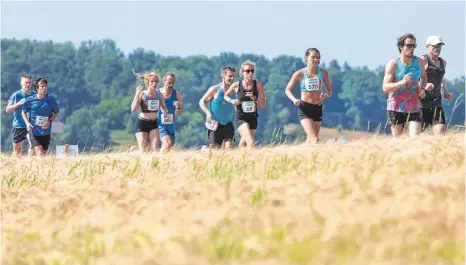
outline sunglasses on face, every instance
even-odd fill
[[[442,45],[440,44],[436,44],[438,45],[431,45],[433,48],[438,49],[436,48],[441,48]]]
[[[256,71],[253,69],[248,69],[243,71],[249,74],[249,73],[253,73]]]
[[[409,49],[413,48],[413,49],[417,47],[417,44],[405,44],[405,46]]]

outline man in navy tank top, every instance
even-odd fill
[[[182,95],[179,90],[174,88],[176,80],[175,73],[169,72],[164,75],[163,80],[163,86],[156,90],[161,94],[168,112],[158,112],[159,127],[159,131],[162,145],[161,147],[161,151],[170,150],[175,144],[176,137],[175,133],[176,131],[176,127],[175,123],[177,115],[182,115],[184,107],[182,101]]]
[[[446,67],[446,62],[443,58],[439,57],[443,45],[445,45],[441,38],[439,36],[431,35],[426,40],[427,53],[420,58],[423,59],[428,82],[433,84],[433,90],[426,92],[426,97],[420,100],[420,109],[419,114],[422,130],[426,129],[433,125],[433,131],[435,135],[443,133],[445,130],[445,117],[442,105],[442,95],[447,100],[452,100],[452,94],[447,92],[444,85],[443,79]]]
[[[199,105],[201,109],[206,115],[206,124],[209,146],[209,148],[221,148],[224,143],[225,149],[230,149],[234,140],[234,135],[235,133],[233,123],[235,116],[235,107],[224,99],[225,94],[233,83],[235,79],[235,68],[227,66],[221,69],[222,82],[210,87],[199,101]],[[236,99],[235,94],[232,94],[231,98]],[[207,108],[206,103],[210,103]]]

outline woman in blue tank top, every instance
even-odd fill
[[[254,62],[247,60],[241,66],[241,70],[240,74],[243,76],[243,80],[233,83],[229,89],[225,94],[224,99],[229,102],[235,105],[236,109],[236,115],[235,122],[236,128],[240,134],[241,138],[239,145],[242,147],[247,147],[250,151],[254,146],[254,137],[258,124],[258,118],[259,116],[257,106],[266,107],[266,101],[263,84],[254,78],[254,74],[256,67]],[[234,93],[232,92],[236,92],[236,99],[233,100],[230,96]]]
[[[175,128],[176,130],[175,121],[176,115],[181,115],[183,112],[182,96],[180,92],[173,88],[177,79],[174,74],[169,72],[163,78],[164,86],[158,89],[162,97],[167,108],[167,113],[159,113],[158,118],[159,116],[160,122],[159,129],[161,140],[162,146],[161,150],[168,150],[172,148],[175,143]]]
[[[135,73],[137,77],[143,81],[147,89],[144,92],[142,84],[137,87],[135,96],[131,105],[131,111],[134,112],[140,109],[136,126],[136,133],[135,133],[140,153],[141,152],[148,152],[152,146],[154,153],[158,148],[160,137],[158,127],[157,114],[161,108],[164,112],[168,111],[164,103],[161,99],[161,95],[156,88],[159,81],[159,77],[157,73],[151,72],[152,73],[138,74]]]
[[[294,105],[298,107],[298,115],[300,119],[300,122],[307,135],[307,142],[315,144],[319,142],[319,133],[323,114],[322,103],[324,99],[331,97],[332,93],[332,89],[327,70],[319,67],[320,59],[320,53],[318,49],[314,48],[308,48],[305,53],[304,59],[308,67],[296,71],[291,78],[285,90],[285,93],[288,98],[293,101]],[[293,96],[292,90],[298,82],[300,86],[301,95],[300,100]]]

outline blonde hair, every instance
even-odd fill
[[[242,74],[244,71],[244,66],[248,65],[254,67],[255,71],[257,69],[256,66],[255,62],[254,62],[250,60],[247,60],[241,64],[241,70],[240,70]]]
[[[155,72],[148,72],[140,74],[135,72],[133,68],[133,74],[136,75],[137,79],[143,81],[147,88],[150,79],[154,77],[156,77],[158,82],[160,81],[160,76]]]

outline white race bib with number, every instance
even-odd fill
[[[318,91],[320,88],[320,80],[317,78],[309,78],[305,80],[305,89],[308,91]]]
[[[43,126],[47,123],[48,119],[48,117],[44,116],[36,116],[35,123],[35,125],[39,126]]]
[[[255,112],[255,102],[253,101],[246,101],[242,102],[242,109],[244,113],[251,113]]]
[[[219,123],[217,121],[213,120],[210,122],[208,122],[206,121],[205,125],[207,129],[211,130],[212,131],[216,131],[217,127],[218,129],[218,125]]]
[[[147,100],[148,110],[153,111],[155,111],[159,109],[159,100]]]
[[[174,115],[173,113],[169,113],[167,114],[162,114],[162,124],[172,124],[174,120]]]

